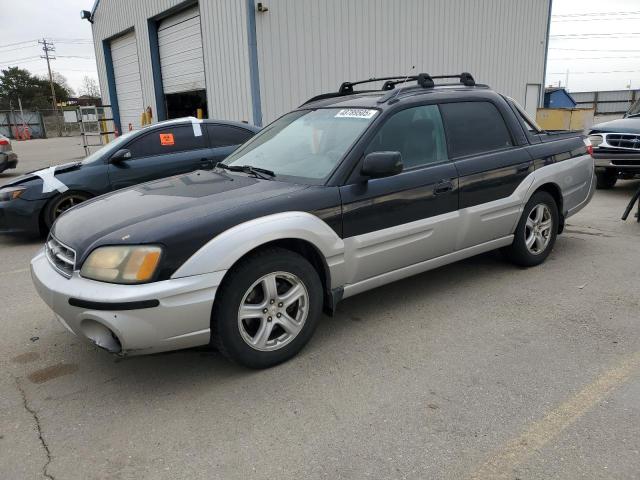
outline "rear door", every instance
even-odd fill
[[[108,169],[109,179],[114,190],[156,179],[193,171],[200,168],[208,168],[212,165],[207,147],[206,138],[200,129],[195,129],[190,125],[168,125],[163,127],[156,128],[132,140],[125,148],[129,149],[131,153],[131,159],[114,163],[110,161]]]
[[[453,163],[447,158],[446,141],[440,114],[437,105],[423,105],[399,111],[389,118],[379,129],[366,149],[365,154],[378,151],[398,151],[403,155],[404,171],[392,177],[365,180],[356,178],[353,183],[340,188],[343,204],[343,236],[351,264],[349,283],[353,283],[452,252],[456,232],[456,211],[458,207],[457,174]]]
[[[499,107],[491,101],[484,100],[440,104],[440,107],[446,131],[449,157],[453,159],[459,175],[459,202],[462,230],[455,245],[458,250],[483,243],[509,235],[518,219],[521,205],[514,193],[533,169],[533,163],[526,145],[517,145],[518,141],[505,122],[505,117],[508,113],[506,104]]]
[[[253,131],[229,125],[207,123],[206,127],[208,134],[210,149],[210,158],[214,164],[223,160],[242,144],[254,135]]]

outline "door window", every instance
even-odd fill
[[[377,133],[365,153],[380,151],[397,151],[401,153],[405,170],[429,164],[438,163],[447,160],[446,141],[441,117],[437,105],[426,105],[405,109],[395,114],[387,120]]]
[[[208,124],[207,128],[210,144],[212,148],[240,145],[253,136],[253,132],[241,128],[225,125]]]
[[[513,143],[509,132],[502,116],[496,107],[491,102],[460,102],[441,104],[440,106],[445,125],[449,147],[449,154],[453,158],[493,151],[511,147]]]
[[[182,126],[168,126],[165,128],[157,128],[150,132],[132,141],[127,147],[131,152],[133,159],[143,157],[173,153],[205,148],[205,141],[203,135],[195,136],[192,126]]]

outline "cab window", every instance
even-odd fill
[[[441,110],[444,121],[449,147],[449,153],[452,158],[484,153],[504,149],[513,146],[511,136],[503,118],[496,106],[489,102],[482,101],[478,102],[469,102],[447,103],[440,105]]]
[[[443,125],[439,110],[437,105],[425,105],[406,109],[396,113],[388,119],[376,134],[365,153],[380,151],[396,151],[401,153],[405,170],[421,166],[447,161],[447,153],[446,142]]]

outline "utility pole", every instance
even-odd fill
[[[50,60],[56,59],[54,57],[50,57],[48,52],[55,52],[55,47],[52,42],[48,42],[45,37],[40,41],[37,42],[43,45],[43,50],[45,55],[40,57],[46,59],[48,71],[49,80],[51,89],[52,97],[52,105],[54,113],[56,117],[58,130],[58,135],[62,137],[62,132],[61,127],[60,120],[57,114],[57,102],[52,74],[50,66]]]

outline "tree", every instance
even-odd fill
[[[89,97],[98,98],[101,96],[100,88],[96,80],[93,78],[85,75],[82,80],[82,84],[79,89],[80,95],[85,95]]]
[[[56,84],[67,92],[66,96],[67,100],[69,96],[75,96],[75,93],[72,87],[70,86],[66,77],[58,72],[52,71],[52,76],[54,84],[55,89]],[[48,82],[48,76],[44,76],[44,80]],[[56,88],[56,96],[59,94]]]
[[[31,74],[28,70],[17,67],[10,67],[0,71],[0,109],[18,108],[18,99],[19,97],[24,108],[31,109],[35,108],[46,109],[51,109],[51,94],[50,85],[48,79],[39,78]],[[66,101],[70,97],[68,89],[54,81],[54,87],[58,101]]]

